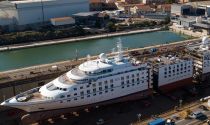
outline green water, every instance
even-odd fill
[[[106,53],[111,52],[112,48],[116,46],[116,43],[119,37],[113,37],[109,38],[106,38],[94,40],[90,40],[77,42],[73,43],[69,43],[54,45],[44,46],[40,47],[23,49],[10,51],[0,52],[0,71],[10,70],[12,69],[21,68],[34,65],[50,63],[58,61],[66,60],[75,58],[76,56],[76,48],[78,51],[78,57],[84,57],[88,54],[92,55],[96,55],[101,53],[104,52]],[[156,32],[146,33],[141,34],[137,34],[125,36],[120,37],[122,41],[124,47],[133,48],[138,48],[153,45],[168,43],[187,39],[187,37],[172,32],[166,31],[160,31]]]

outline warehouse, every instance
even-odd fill
[[[6,1],[0,2],[0,26],[11,25],[19,26],[23,25],[32,24],[44,23],[49,22],[51,18],[63,17],[70,16],[75,13],[81,12],[81,11],[85,12],[89,11],[89,4],[88,0],[24,0],[20,1]]]

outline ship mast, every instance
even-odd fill
[[[122,51],[123,53],[122,48],[122,42],[120,38],[119,37],[119,41],[117,43],[117,54],[115,58],[116,63],[117,62],[120,62],[122,60],[123,56]]]

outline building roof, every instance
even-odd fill
[[[153,10],[149,5],[145,5],[139,4],[135,6],[135,8],[136,6],[138,10],[145,11],[152,11]]]
[[[196,22],[196,18],[191,17],[183,18],[185,17],[180,17],[179,20],[186,22]]]
[[[210,29],[210,24],[208,23],[204,23],[200,22],[202,23],[197,23],[193,24],[193,26],[202,28],[206,29]]]
[[[104,0],[89,0],[90,3],[104,3],[106,1]]]
[[[84,16],[82,17],[88,16],[92,16],[96,14],[99,14],[101,12],[97,11],[93,11],[91,12],[82,12],[74,14],[72,15],[75,16]]]
[[[163,5],[158,5],[157,8],[157,10],[162,10],[160,11],[164,10],[167,11],[171,11],[171,4],[161,4]]]
[[[61,17],[59,18],[51,18],[51,21],[62,22],[63,21],[70,20],[74,20],[74,18],[70,17]]]
[[[207,1],[202,1],[192,2],[186,3],[186,5],[190,5],[194,7],[203,6],[210,6],[210,1],[209,0]]]

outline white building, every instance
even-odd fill
[[[155,89],[159,89],[163,91],[169,91],[192,83],[193,71],[193,59],[188,56],[177,54],[171,54],[171,55],[156,57],[152,59],[151,60],[153,64],[154,76],[154,85],[153,85]]]
[[[46,22],[50,20],[51,18],[62,17],[70,16],[75,13],[89,11],[89,4],[88,0],[23,0],[21,1],[8,1],[0,2],[0,24],[1,26],[10,25],[24,25],[38,23]]]

